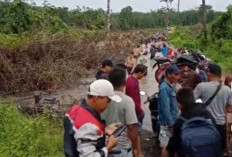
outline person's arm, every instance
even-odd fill
[[[128,132],[128,136],[131,141],[132,145],[132,149],[134,153],[135,151],[135,157],[140,157],[142,155],[141,144],[140,146],[140,141],[138,133],[138,122],[135,110],[135,105],[132,99],[130,98],[129,97],[127,101],[124,105],[124,110],[125,120],[127,127]]]
[[[172,118],[170,111],[170,105],[171,101],[170,96],[167,89],[166,88],[162,88],[164,89],[161,89],[159,94],[160,96],[160,97],[159,101],[161,110],[163,117],[167,123],[166,125],[171,126],[169,127],[173,126],[175,121]]]
[[[195,101],[196,100],[198,99],[201,98],[202,93],[201,84],[202,83],[198,84],[196,88],[195,88],[193,92],[194,92]]]
[[[227,104],[228,106],[232,106],[232,94],[229,88],[228,87],[229,98],[228,96]]]
[[[118,141],[115,137],[111,136],[109,139],[108,143],[106,146],[99,150],[97,150],[96,145],[96,141],[102,136],[98,135],[99,129],[98,127],[92,124],[88,123],[81,127],[77,132],[75,136],[77,143],[77,151],[79,152],[79,156],[82,157],[107,157],[109,152],[117,145],[117,141]]]
[[[129,139],[131,140],[132,144],[132,149],[134,153],[135,151],[135,157],[139,157],[142,156],[142,152],[141,148],[140,139],[138,133],[138,124],[134,124],[130,125],[127,125]]]

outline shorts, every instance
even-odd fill
[[[159,135],[160,147],[164,149],[166,149],[167,146],[170,138],[171,137],[171,133],[169,132],[168,127],[164,126],[160,126],[160,131]]]

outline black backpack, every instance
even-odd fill
[[[195,117],[188,120],[187,120],[182,117],[181,119],[185,121],[181,129],[182,133],[181,136],[182,145],[181,146],[182,150],[182,154],[187,157],[219,157],[221,154],[221,137],[219,133],[214,125],[210,119],[208,119],[201,117]]]

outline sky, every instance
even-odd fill
[[[111,0],[111,8],[113,12],[120,12],[122,8],[126,7],[127,6],[131,6],[133,9],[133,11],[146,12],[148,12],[152,10],[156,10],[160,8],[166,4],[164,3],[160,3],[160,0]],[[80,6],[82,9],[82,6],[89,7],[94,9],[101,8],[106,9],[107,0],[47,0],[50,4],[55,6],[58,7],[62,7],[64,6],[69,8],[70,9],[74,9],[77,7],[75,6]],[[206,4],[208,5],[212,5],[214,10],[223,11],[225,11],[227,6],[231,4],[232,4],[232,0],[206,0]],[[181,11],[186,10],[193,9],[200,5],[202,2],[202,0],[180,0],[181,1],[180,8]],[[42,4],[44,0],[32,0],[38,5],[42,5]],[[171,5],[175,8],[177,8],[177,2],[178,0],[174,0],[173,4]]]

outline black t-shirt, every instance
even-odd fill
[[[178,157],[184,157],[181,153],[181,129],[184,122],[182,119],[178,118],[175,123],[173,127],[173,135],[170,139],[166,149],[167,149],[170,155],[170,157],[175,157],[175,155],[178,155]],[[201,104],[195,104],[194,110],[193,108],[190,112],[187,112],[180,115],[182,117],[186,119],[190,119],[196,117],[203,117],[207,119],[211,119],[214,124],[215,124],[215,120],[214,119],[210,113],[211,112],[207,111],[205,107]]]

